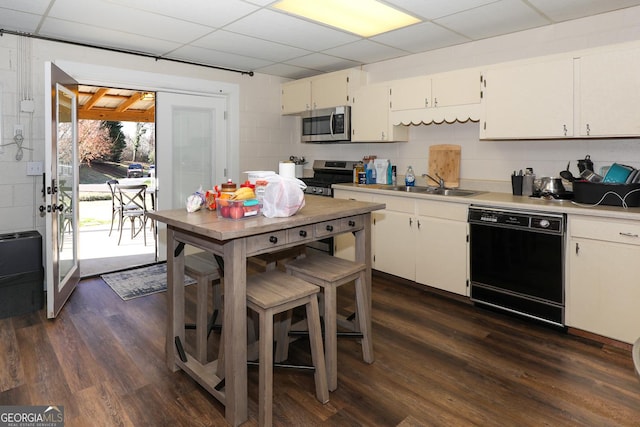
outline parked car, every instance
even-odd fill
[[[139,178],[143,177],[143,167],[141,164],[137,163],[133,163],[128,166],[127,173],[127,178]]]

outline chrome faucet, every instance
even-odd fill
[[[422,176],[430,179],[438,184],[439,188],[445,188],[445,182],[443,178],[437,173],[435,174],[438,179],[433,178],[433,177],[426,173],[422,175]]]

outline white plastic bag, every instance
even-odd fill
[[[262,211],[264,216],[271,218],[276,217],[288,217],[293,215],[303,208],[305,204],[304,194],[303,189],[307,187],[304,182],[296,178],[277,175],[267,176],[268,186],[267,184],[264,195],[262,202],[263,206]]]

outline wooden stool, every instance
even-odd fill
[[[205,252],[200,252],[185,256],[185,274],[197,281],[196,320],[195,326],[196,332],[196,348],[195,355],[200,363],[206,364],[208,360],[207,349],[208,336],[215,323],[216,318],[221,317],[222,305],[222,277],[217,263],[212,254]],[[211,282],[213,290],[213,313],[209,322],[208,319],[208,287]]]
[[[316,286],[277,270],[253,275],[247,278],[247,307],[259,314],[259,426],[272,426],[273,382],[273,364],[274,316],[304,305],[306,309],[307,322],[309,326],[309,337],[312,359],[314,367],[314,379],[317,399],[324,404],[329,401],[329,392],[327,382],[327,375],[323,350],[321,329],[317,295],[320,289]],[[219,377],[224,377],[224,335],[221,341],[217,370]]]
[[[325,327],[324,344],[329,387],[330,392],[337,389],[337,295],[337,287],[355,281],[356,303],[357,316],[355,325],[349,321],[350,328],[360,332],[357,336],[362,338],[362,347],[363,359],[367,364],[374,361],[371,333],[371,319],[370,296],[367,289],[365,276],[366,265],[362,263],[356,263],[322,253],[315,253],[304,258],[297,259],[286,264],[287,273],[319,286],[323,289],[324,299],[323,318]],[[283,345],[278,347],[282,350],[276,357],[280,360],[286,359],[288,339],[284,339]]]

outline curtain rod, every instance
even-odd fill
[[[208,68],[238,73],[245,75],[254,76],[254,71],[246,71],[229,68],[218,66],[204,64],[183,60],[167,58],[160,56],[153,55],[148,53],[101,46],[84,43],[65,40],[22,32],[3,29],[0,29],[0,37],[6,34],[31,38],[48,41],[69,44],[83,47],[99,49],[117,53],[130,54],[154,59],[156,61],[162,60],[189,65],[193,65]]]

